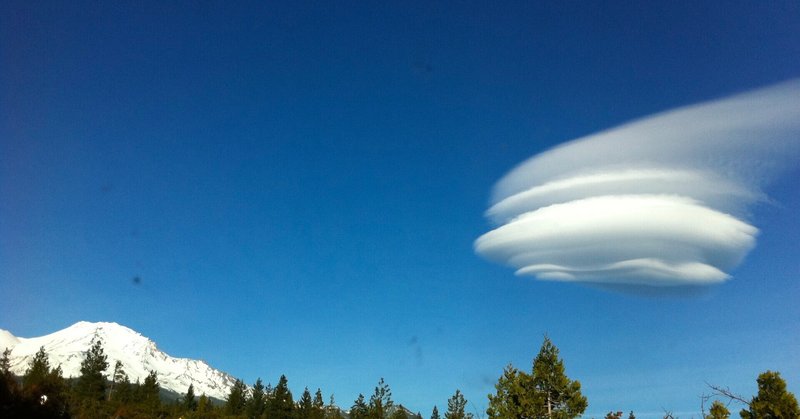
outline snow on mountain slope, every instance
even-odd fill
[[[141,381],[148,375],[150,370],[155,370],[161,387],[179,393],[185,393],[191,383],[196,395],[202,394],[219,399],[226,399],[235,380],[232,376],[211,367],[202,361],[172,357],[159,350],[154,342],[134,331],[118,324],[102,322],[98,323],[79,322],[69,327],[45,336],[30,338],[19,338],[0,328],[0,350],[6,347],[12,350],[10,358],[12,372],[20,376],[24,373],[35,353],[43,346],[48,354],[50,363],[54,367],[60,365],[65,377],[76,377],[80,375],[80,366],[85,354],[95,339],[99,339],[108,358],[109,367],[106,373],[107,377],[111,376],[116,360],[121,361],[124,369],[132,382]]]

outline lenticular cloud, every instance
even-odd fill
[[[492,204],[485,215],[496,227],[476,240],[475,251],[487,259],[515,267],[517,275],[531,275],[543,280],[586,282],[615,286],[638,285],[661,286],[714,284],[730,279],[729,271],[741,262],[754,245],[758,230],[747,220],[749,205],[766,199],[761,187],[794,165],[800,152],[800,81],[795,81],[719,100],[671,110],[564,144],[535,156],[515,168],[494,186]]]

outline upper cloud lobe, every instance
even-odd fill
[[[491,205],[485,216],[497,227],[476,240],[474,250],[485,258],[514,267],[518,275],[531,275],[544,280],[587,282],[615,286],[662,286],[714,284],[727,280],[730,272],[754,246],[758,231],[747,219],[749,205],[766,199],[761,187],[793,166],[800,152],[800,80],[727,98],[668,111],[569,142],[535,156],[508,173],[495,186]]]

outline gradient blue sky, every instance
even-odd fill
[[[510,269],[485,262],[473,253],[473,241],[490,227],[483,216],[493,183],[519,162],[556,144],[656,112],[800,77],[800,2],[651,2],[383,3],[325,2],[285,5],[262,2],[3,2],[0,8],[0,327],[24,337],[46,334],[81,320],[118,322],[139,331],[174,356],[199,358],[252,384],[258,376],[274,384],[283,373],[297,394],[306,386],[335,394],[339,405],[350,406],[359,392],[370,393],[381,376],[391,386],[395,399],[426,417],[459,387],[480,411],[506,363],[528,369],[546,332],[561,350],[569,376],[582,381],[592,417],[613,410],[697,412],[706,381],[754,395],[756,375],[767,369],[780,370],[795,393],[800,392],[800,225],[797,169],[767,190],[776,203],[754,208],[752,220],[761,230],[757,247],[734,273],[734,280],[693,297],[640,297],[515,277]]]

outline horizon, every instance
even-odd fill
[[[250,385],[259,377],[273,384],[284,373],[294,394],[317,387],[345,407],[385,377],[397,401],[426,417],[459,389],[482,414],[505,364],[528,370],[545,334],[559,349],[569,378],[581,381],[590,417],[612,412],[698,412],[707,381],[753,396],[759,372],[780,371],[792,392],[800,394],[800,283],[798,123],[767,124],[800,109],[774,96],[732,119],[725,99],[775,91],[795,98],[800,72],[800,3],[551,4],[409,3],[400,4],[292,4],[36,3],[13,1],[0,4],[0,296],[0,327],[18,336],[42,336],[81,321],[120,323],[147,337],[172,356],[202,360]],[[710,127],[757,121],[731,138],[718,134],[687,142],[687,121]],[[605,135],[630,138],[630,148],[608,152]],[[622,207],[650,223],[646,234],[616,211]],[[653,205],[666,209],[663,218],[640,216]],[[597,225],[580,224],[588,213],[606,216]],[[527,238],[503,248],[508,232]],[[666,220],[679,221],[668,234],[658,228]],[[615,194],[657,195],[624,201]],[[661,122],[682,122],[656,131]],[[705,103],[710,113],[692,113]]]

